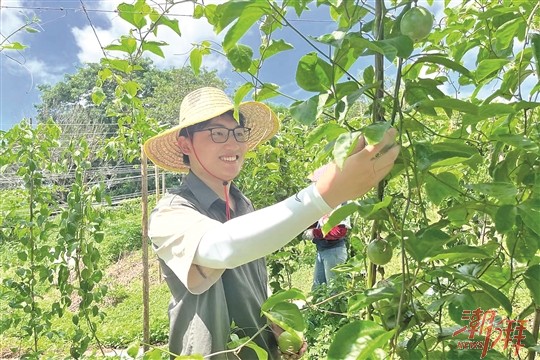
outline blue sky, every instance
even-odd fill
[[[9,40],[19,42],[29,47],[20,52],[4,50],[0,54],[0,113],[0,130],[7,130],[22,119],[35,116],[34,104],[39,103],[39,95],[38,84],[53,84],[63,79],[64,75],[74,73],[81,64],[88,62],[98,62],[102,55],[97,39],[104,46],[123,35],[128,34],[129,28],[128,24],[117,16],[113,11],[121,1],[115,0],[82,0],[88,15],[83,11],[81,0],[44,1],[2,0],[0,31],[4,38],[35,16],[40,20],[31,26],[40,31],[36,33],[20,32]],[[175,7],[173,11],[180,23],[182,38],[170,31],[160,33],[160,39],[170,44],[165,49],[165,59],[157,57],[153,58],[157,66],[164,68],[169,67],[180,67],[186,64],[188,53],[192,43],[207,39],[218,41],[224,34],[216,36],[209,25],[204,20],[194,20],[187,15],[192,13],[193,5],[188,4]],[[289,92],[295,92],[294,71],[298,58],[309,50],[301,48],[294,52],[289,52],[286,58],[268,63],[262,76],[264,80],[276,83]],[[217,69],[219,76],[228,80],[233,87],[244,82],[240,76],[233,72],[225,59],[218,54],[204,58],[203,66],[212,69]],[[295,24],[306,34],[320,34],[331,22],[308,22]],[[259,44],[259,35],[253,30],[242,42],[248,44]],[[327,17],[327,8],[314,10],[309,18],[315,20]],[[303,45],[293,33],[284,34],[284,38],[294,43],[296,38],[297,46]],[[95,28],[96,36],[90,24]]]
[[[118,17],[114,10],[120,2],[133,2],[129,0],[37,0],[33,1],[17,0],[1,0],[0,23],[0,32],[4,38],[33,17],[40,18],[38,23],[31,25],[40,32],[34,33],[20,32],[8,40],[17,41],[29,47],[19,52],[3,50],[0,54],[0,130],[7,130],[22,119],[35,116],[34,104],[39,103],[39,95],[38,84],[54,84],[63,79],[65,75],[74,73],[78,67],[87,62],[98,62],[102,55],[98,40],[104,47],[129,32],[129,24]],[[181,67],[186,64],[189,51],[192,43],[204,40],[213,40],[219,42],[224,34],[215,35],[210,26],[203,20],[195,20],[190,17],[193,8],[193,4],[180,4],[173,9],[173,16],[179,20],[182,38],[170,31],[160,32],[159,39],[170,44],[165,49],[165,59],[157,57],[153,58],[156,65],[163,68],[172,67]],[[265,64],[264,71],[261,75],[262,80],[278,84],[283,91],[301,100],[310,96],[296,87],[294,76],[297,62],[303,54],[313,50],[295,33],[289,30],[282,32],[281,37],[295,46],[295,50],[273,57]],[[315,8],[302,15],[302,21],[297,21],[293,11],[288,12],[295,27],[306,36],[316,36],[333,31],[335,24],[329,20],[328,7]],[[243,79],[231,69],[226,60],[221,55],[215,54],[204,58],[203,66],[217,70],[220,77],[228,80],[232,88],[244,83]],[[259,47],[260,37],[255,27],[240,41],[255,48]],[[419,0],[418,4],[427,6],[427,0]],[[278,99],[273,102],[286,102],[286,99]],[[205,0],[206,5],[213,1]]]

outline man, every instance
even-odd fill
[[[157,165],[167,170],[188,173],[177,193],[162,197],[150,217],[149,234],[172,295],[169,311],[170,327],[169,348],[172,353],[181,355],[194,354],[213,355],[211,359],[234,359],[238,358],[226,352],[232,322],[236,325],[239,337],[248,336],[269,353],[269,359],[280,359],[274,331],[264,327],[267,322],[260,314],[260,307],[267,297],[267,275],[264,257],[282,247],[311,224],[342,202],[365,194],[389,172],[400,149],[396,146],[377,157],[383,147],[394,144],[395,130],[390,130],[380,144],[369,146],[361,139],[355,153],[348,158],[341,170],[333,163],[316,183],[279,203],[255,212],[250,202],[232,182],[240,172],[246,152],[272,137],[278,131],[278,119],[270,108],[259,102],[247,102],[239,105],[239,119],[234,117],[234,105],[222,90],[207,87],[196,90],[186,96],[181,104],[179,125],[148,140],[144,146],[147,156]],[[246,347],[239,355],[243,359],[256,359],[256,354]],[[307,349],[305,344],[300,351],[298,357]]]

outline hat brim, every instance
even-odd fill
[[[157,166],[168,171],[184,173],[189,171],[189,166],[183,162],[183,153],[178,144],[178,135],[181,129],[194,124],[185,123],[162,132],[152,137],[145,142],[143,148],[148,158]],[[248,150],[252,150],[262,143],[273,137],[277,132],[279,128],[279,120],[273,111],[266,104],[259,102],[251,101],[240,104],[238,109],[245,119],[245,126],[251,128],[250,136],[247,142]],[[214,115],[220,116],[223,112]],[[205,120],[213,119],[211,117]],[[233,110],[232,106],[229,110]]]

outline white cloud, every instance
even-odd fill
[[[61,79],[66,70],[66,66],[60,66],[56,64],[48,64],[32,55],[31,47],[22,51],[4,50],[2,54],[6,56],[1,63],[4,70],[13,75],[31,79],[31,83],[54,83]],[[3,0],[2,4],[7,7],[0,12],[0,31],[2,35],[1,41],[6,40],[5,44],[16,41],[26,45],[34,34],[24,30],[24,26],[27,25],[41,32],[43,30],[40,26],[39,19],[33,18],[34,14],[24,10],[24,5],[22,1],[16,0]]]
[[[13,61],[5,62],[6,67],[9,72],[17,76],[30,76],[34,83],[44,84],[42,83],[53,84],[62,79],[66,71],[66,66],[54,65],[45,62],[35,58],[26,58],[24,62],[20,63]]]
[[[162,47],[164,58],[149,53],[148,55],[154,62],[156,66],[161,68],[180,67],[189,64],[189,54],[193,47],[193,43],[198,43],[204,40],[208,40],[220,43],[223,35],[216,36],[211,26],[203,19],[192,19],[193,3],[184,2],[173,7],[169,13],[169,17],[179,21],[181,36],[165,26],[160,26],[157,37],[149,36],[146,40],[156,40],[166,42],[167,46]],[[99,45],[97,37],[102,46],[106,46],[119,39],[123,35],[128,35],[133,26],[119,17],[115,12],[97,13],[105,17],[111,26],[104,28],[99,28],[88,25],[72,28],[72,32],[76,40],[79,51],[77,57],[82,62],[97,62],[103,57],[103,53]],[[203,66],[216,70],[220,73],[228,70],[228,62],[223,59],[222,55],[212,54],[203,58]],[[121,1],[117,0],[107,0],[94,5],[94,8],[98,7],[103,10],[113,11]]]
[[[27,32],[23,31],[20,31],[11,37],[8,36],[14,32],[19,28],[25,24],[26,20],[24,14],[15,8],[21,7],[22,2],[18,0],[3,0],[2,3],[5,6],[10,7],[0,11],[0,31],[1,35],[0,42],[2,42],[8,37],[9,37],[8,41],[15,41],[19,40]]]

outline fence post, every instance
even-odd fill
[[[141,219],[142,223],[142,245],[143,279],[143,350],[144,352],[148,351],[149,347],[148,345],[150,341],[149,326],[149,280],[148,257],[148,190],[147,167],[147,159],[143,148],[141,146],[141,176],[142,174],[141,187],[142,217]]]
[[[156,200],[156,203],[159,199],[160,187],[159,169],[158,166],[154,165],[154,175]]]

